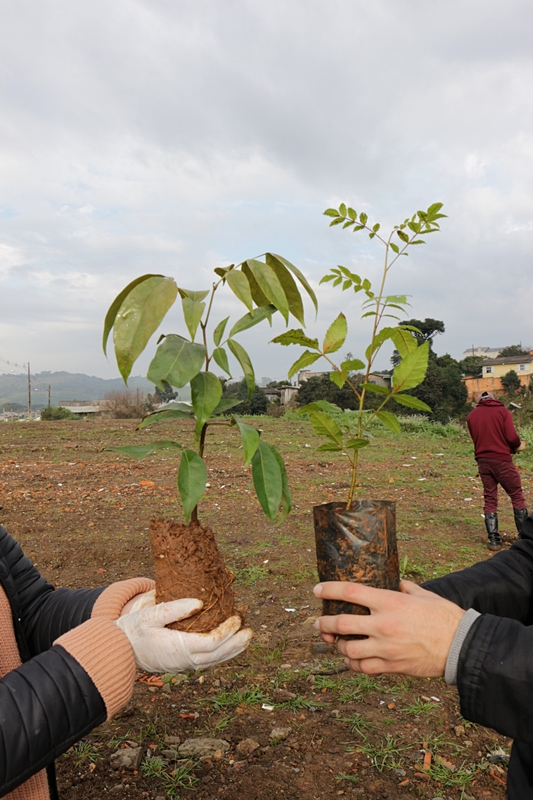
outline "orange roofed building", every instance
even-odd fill
[[[497,396],[505,393],[500,379],[512,369],[516,372],[522,385],[528,389],[533,373],[533,349],[529,355],[513,356],[500,358],[486,359],[481,364],[482,376],[478,378],[467,376],[463,378],[468,394],[468,401],[476,400],[479,394],[485,391],[492,393]]]

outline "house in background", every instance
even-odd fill
[[[511,356],[500,358],[489,358],[481,362],[482,376],[478,378],[467,376],[463,378],[468,394],[468,400],[477,399],[478,395],[484,391],[490,392],[496,395],[504,394],[504,388],[500,379],[512,369],[516,372],[522,385],[527,388],[533,375],[533,349],[529,355]],[[469,353],[471,356],[471,351],[464,351]]]
[[[482,346],[476,347],[472,346],[463,352],[463,357],[465,358],[473,356],[488,359],[493,359],[498,358],[499,354],[505,348],[501,347],[497,348],[481,347]]]

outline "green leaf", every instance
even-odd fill
[[[337,218],[332,220],[330,223],[330,227],[340,224],[343,222],[344,222],[344,218],[342,216],[338,216]]]
[[[234,325],[230,331],[229,336],[230,338],[242,331],[252,327],[267,318],[270,319],[276,311],[276,307],[270,303],[269,305],[256,308],[253,313],[249,313],[240,318]]]
[[[138,426],[138,430],[142,429],[150,425],[155,423],[172,421],[176,419],[191,418],[193,414],[193,409],[189,407],[188,411],[180,410],[165,410],[157,411],[144,417]]]
[[[225,276],[229,286],[238,299],[240,299],[246,307],[251,313],[253,310],[253,302],[250,284],[246,275],[243,271],[237,270],[231,270]]]
[[[331,381],[340,388],[342,388],[346,381],[346,377],[340,373],[336,371],[332,371],[329,376]]]
[[[273,254],[266,253],[266,262],[274,271],[281,285],[288,303],[289,312],[303,325],[305,325],[304,314],[304,308],[302,299],[296,283],[290,272],[284,264]]]
[[[365,365],[364,362],[358,359],[345,360],[347,361],[342,362],[340,366],[342,371],[346,374],[349,372],[364,369]]]
[[[243,401],[239,399],[232,399],[223,397],[217,406],[212,413],[212,416],[216,416],[220,414],[225,414],[227,411],[240,405]]]
[[[427,371],[429,352],[429,343],[427,342],[418,347],[403,359],[394,369],[392,382],[395,392],[408,390],[417,386],[424,380]]]
[[[318,349],[318,340],[307,337],[302,329],[291,329],[274,338],[271,342],[278,343],[285,346],[295,344],[316,349]]]
[[[218,405],[222,395],[222,385],[220,381],[216,376],[209,372],[200,372],[190,381],[191,391],[191,399],[195,414],[196,420],[195,433],[198,438],[204,425]]]
[[[281,512],[281,516],[278,522],[279,525],[283,522],[292,509],[292,498],[289,487],[287,474],[284,462],[282,456],[275,447],[271,446],[271,449],[278,462],[280,470],[282,482]]]
[[[213,338],[214,344],[218,347],[222,339],[229,317],[227,317],[218,324],[213,332]]]
[[[347,213],[351,220],[355,221],[357,218],[357,214],[355,210],[353,208],[349,207],[348,206]]]
[[[337,209],[329,208],[323,212],[323,214],[332,217],[336,217],[340,214],[339,213]]]
[[[269,264],[253,259],[249,259],[246,263],[263,294],[268,298],[268,302],[274,305],[280,312],[288,324],[289,307],[289,303],[282,285],[275,271]]]
[[[192,300],[188,295],[181,298],[184,317],[186,324],[193,342],[206,305],[204,302],[199,302]]]
[[[127,294],[120,306],[114,320],[114,344],[118,367],[125,382],[129,376],[133,365],[143,351],[152,335],[156,331],[167,312],[175,301],[177,294],[177,287],[174,279],[158,276],[149,278],[138,284]]]
[[[313,411],[309,413],[309,419],[315,433],[326,436],[340,446],[343,447],[343,435],[341,429],[333,418],[326,413],[321,411]]]
[[[192,512],[205,492],[207,477],[207,468],[202,458],[194,450],[184,449],[182,455],[177,480],[177,485],[187,525],[190,521]]]
[[[215,348],[213,351],[212,356],[215,361],[221,369],[225,371],[230,377],[232,377],[230,372],[228,358],[226,351],[222,348]]]
[[[393,394],[392,397],[396,402],[403,406],[414,409],[427,412],[432,413],[432,409],[425,403],[417,398],[410,395],[404,394]]]
[[[241,270],[248,280],[253,301],[258,307],[269,305],[270,301],[268,297],[264,294],[256,280],[246,261],[241,264]]]
[[[398,245],[392,242],[390,244],[390,248],[392,249],[395,254],[399,254],[399,249]]]
[[[378,411],[375,416],[388,428],[395,433],[401,433],[401,427],[399,422],[397,418],[393,413],[386,411]]]
[[[278,254],[271,254],[279,261],[291,272],[293,273],[304,288],[312,301],[316,312],[318,312],[318,302],[315,293],[307,280],[303,274],[299,269],[286,259]]]
[[[183,450],[182,446],[173,441],[167,440],[160,440],[144,445],[135,445],[107,448],[107,449],[116,451],[135,458],[142,458],[162,450],[171,449],[176,449]]]
[[[397,233],[398,237],[405,243],[407,243],[409,242],[409,238],[407,234],[402,230],[398,230]]]
[[[418,344],[416,339],[410,331],[403,329],[399,326],[393,330],[393,333],[391,337],[396,348],[400,354],[401,358],[405,358],[408,354],[417,348]]]
[[[323,353],[332,353],[337,351],[342,347],[347,335],[347,324],[345,315],[341,312],[332,324],[331,324],[326,333],[323,344]]]
[[[338,414],[343,412],[337,405],[332,404],[326,400],[319,400],[308,404],[298,409],[296,413],[300,415],[304,413],[308,413],[314,411],[323,411],[327,412],[331,414]]]
[[[370,383],[363,383],[361,388],[373,393],[380,394],[390,394],[389,390],[385,387],[378,384]]]
[[[288,372],[288,378],[290,379],[298,372],[302,369],[316,362],[321,357],[321,353],[313,353],[310,351],[306,350],[294,363],[290,368]]]
[[[152,278],[164,278],[164,275],[154,274],[146,274],[134,280],[123,289],[115,299],[111,305],[106,315],[104,323],[103,339],[102,343],[104,354],[107,355],[106,351],[109,334],[114,324],[116,316],[124,300],[133,289],[140,284]]]
[[[321,445],[316,448],[318,452],[342,452],[343,448],[336,444],[332,442],[328,442]]]
[[[169,334],[158,347],[155,356],[148,369],[147,379],[161,388],[164,381],[175,387],[180,388],[186,385],[201,369],[207,352],[203,345],[192,343],[177,334]]]
[[[362,438],[353,438],[355,439],[350,439],[346,441],[345,445],[345,449],[355,449],[353,450],[361,449],[365,447],[369,444],[369,440]]]
[[[255,376],[251,360],[241,344],[229,338],[227,344],[232,353],[239,363],[243,371],[248,391],[248,398],[250,398],[255,388]]]
[[[391,338],[395,329],[391,327],[384,327],[378,332],[374,338],[373,346],[369,345],[365,353],[367,360],[370,360],[371,355],[387,340]]]
[[[197,291],[189,290],[178,287],[178,291],[181,297],[186,297],[190,298],[194,302],[201,302],[209,295],[209,290],[205,290]]]
[[[366,213],[362,212],[361,214],[360,212],[359,218],[362,225],[365,226],[368,220],[368,216]]]
[[[346,205],[343,203],[341,203],[339,207],[339,213],[342,215],[340,216],[346,217]]]
[[[259,432],[253,427],[242,422],[237,415],[234,415],[234,420],[240,431],[242,440],[245,459],[245,468],[250,463],[259,445],[260,439]]]
[[[256,451],[252,459],[252,479],[259,502],[265,514],[271,521],[275,520],[282,500],[283,490],[283,481],[279,462],[271,446],[260,440]]]

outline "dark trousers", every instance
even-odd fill
[[[514,741],[512,749],[507,781],[508,800],[528,800],[528,798],[533,798],[533,746],[528,743]]]
[[[514,509],[526,509],[526,504],[523,492],[519,473],[513,462],[500,461],[492,459],[478,459],[478,466],[479,475],[482,481],[484,490],[484,513],[491,513],[496,512],[498,507],[498,484],[500,484],[511,500]]]

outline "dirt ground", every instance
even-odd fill
[[[315,453],[316,440],[305,422],[264,418],[252,420],[284,454],[295,504],[291,517],[278,529],[264,518],[255,498],[235,432],[220,427],[209,435],[209,489],[199,516],[218,533],[220,546],[235,577],[254,635],[251,647],[234,661],[202,673],[151,678],[139,674],[132,701],[125,711],[66,753],[58,762],[59,787],[63,800],[88,800],[114,794],[131,798],[257,799],[292,798],[303,800],[336,796],[384,798],[504,798],[510,740],[461,718],[456,690],[440,680],[357,676],[347,671],[335,648],[321,643],[311,623],[321,610],[310,591],[316,580],[311,509],[315,504],[343,498],[348,476],[343,458]],[[188,424],[135,432],[135,421],[91,421],[0,425],[0,520],[46,577],[57,586],[78,587],[106,585],[112,581],[138,575],[154,576],[147,533],[151,517],[182,518],[175,495],[176,459],[162,455],[136,462],[115,453],[113,446],[173,437],[185,446],[193,439]],[[480,487],[467,435],[458,430],[441,429],[440,435],[410,429],[400,436],[380,434],[365,455],[360,494],[377,499],[396,499],[400,558],[404,575],[419,582],[488,557],[481,515]],[[203,760],[184,758],[174,751],[179,742],[200,737],[222,739],[230,746]],[[109,757],[118,751],[142,747],[142,762],[135,768],[114,770]],[[533,476],[528,460],[519,463],[527,496]],[[502,525],[512,539],[510,510],[505,506]],[[250,738],[257,744],[240,744]]]

